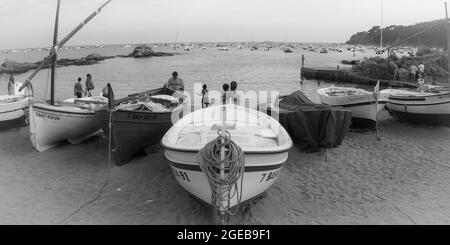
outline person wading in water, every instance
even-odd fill
[[[74,96],[76,96],[78,98],[82,98],[84,93],[86,92],[83,90],[81,82],[83,80],[80,78],[78,78],[78,82],[74,85]]]
[[[86,85],[86,96],[88,97],[92,97],[93,95],[92,91],[94,90],[94,81],[93,83],[91,74],[87,74],[85,85]]]

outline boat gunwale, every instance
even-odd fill
[[[113,106],[116,106],[122,103],[130,100],[135,99],[139,96],[146,95],[150,93],[159,92],[159,91],[163,92],[163,91],[167,90],[173,93],[177,92],[176,91],[169,88],[163,87],[159,88],[158,88],[145,91],[133,94],[131,94],[125,97],[115,100]],[[175,110],[184,109],[184,105],[183,107],[181,103],[179,106],[177,106],[174,110],[165,112],[144,111],[129,111],[121,109],[119,110],[114,111],[116,112],[126,112],[152,114],[162,114],[173,113]],[[95,111],[96,112],[100,112],[107,111],[108,109],[108,104],[106,104],[106,105],[102,107]]]
[[[251,146],[253,147],[245,147],[250,149],[246,151],[243,147],[244,154],[276,154],[288,152],[294,145],[292,140],[290,136],[284,127],[277,120],[272,117],[257,110],[254,110],[256,114],[261,114],[268,117],[266,118],[269,120],[277,123],[280,129],[279,134],[283,134],[286,139],[286,143],[272,148],[276,148],[272,150],[265,148],[261,148],[259,151],[254,149],[258,147]],[[183,146],[178,145],[168,142],[170,145],[164,143],[164,141],[167,137],[168,133],[172,130],[175,124],[168,130],[162,138],[159,144],[164,148],[168,150],[176,151],[181,152],[198,152],[205,146],[197,147],[196,145],[195,150],[193,147]],[[207,110],[211,110],[215,107],[222,107],[228,105],[217,105],[215,106],[206,108]],[[188,115],[193,116],[194,112]],[[196,111],[197,113],[200,111]],[[248,109],[250,108],[245,108]]]

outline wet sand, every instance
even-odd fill
[[[233,222],[245,224],[450,224],[450,128],[415,126],[388,119],[381,123],[382,141],[377,141],[375,132],[349,132],[342,145],[338,148],[327,150],[326,154],[312,153],[301,153],[294,147],[289,153],[289,159],[275,184],[261,197],[252,202]],[[29,141],[27,127],[0,132],[0,224],[211,224],[211,216],[209,208],[195,200],[177,184],[159,146],[151,149],[148,155],[136,158],[131,164],[120,167],[112,166],[109,181],[100,198],[66,220],[70,214],[95,197],[103,184],[107,173],[107,141],[100,136],[79,145],[67,145],[41,153],[35,152]]]

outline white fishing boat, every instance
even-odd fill
[[[391,114],[398,119],[418,124],[431,125],[437,125],[450,127],[450,88],[430,85],[425,85],[423,79],[421,82],[419,78],[419,91],[389,90],[390,95],[386,107]],[[446,30],[447,42],[448,47],[450,44],[450,28],[447,8],[447,4],[445,2],[445,11],[446,15],[445,22],[447,26]],[[450,49],[447,49],[447,54],[450,58]],[[450,71],[450,62],[447,62],[448,68]],[[450,86],[450,75],[449,73],[448,83]],[[410,50],[415,54],[418,50]]]
[[[98,9],[80,24],[60,42],[57,40],[60,0],[58,0],[57,7],[54,36],[53,41],[53,47],[50,54],[30,76],[25,82],[21,89],[28,85],[37,73],[42,69],[43,65],[51,62],[51,72],[50,101],[41,102],[39,101],[32,101],[30,107],[30,137],[33,145],[37,151],[44,151],[54,147],[62,142],[67,140],[72,143],[79,143],[91,136],[100,130],[95,117],[95,110],[101,107],[107,103],[107,99],[102,97],[94,97],[79,99],[70,98],[62,102],[55,101],[55,79],[57,55],[59,49],[86,24],[95,16],[100,12],[103,7],[112,0],[109,0]]]
[[[218,50],[221,51],[229,51],[229,48],[225,46],[221,46],[223,47],[219,47]]]
[[[332,106],[338,106],[346,108],[352,110],[352,121],[363,122],[375,122],[378,114],[383,110],[386,104],[389,95],[384,90],[380,92],[380,96],[378,102],[379,106],[376,106],[376,100],[373,93],[363,89],[347,87],[330,87],[326,88],[318,89],[317,93],[320,99],[321,103]]]
[[[182,118],[166,133],[162,140],[162,145],[175,177],[180,185],[190,193],[204,202],[212,204],[212,193],[207,176],[202,170],[198,160],[199,151],[209,143],[217,138],[222,126],[231,136],[231,140],[241,147],[245,155],[245,165],[241,189],[238,188],[241,195],[239,200],[243,202],[257,196],[267,190],[277,179],[285,161],[288,157],[288,151],[292,145],[291,138],[283,127],[273,118],[261,112],[244,107],[229,104],[210,107],[196,111]],[[238,195],[230,199],[230,208],[238,203]]]
[[[30,136],[32,144],[38,152],[42,152],[57,146],[66,140],[73,144],[77,144],[96,134],[101,130],[97,123],[95,115],[95,110],[101,108],[107,103],[107,99],[102,97],[89,97],[82,100],[68,99],[55,105],[43,102],[34,101],[30,107]]]
[[[15,91],[14,95],[0,95],[0,128],[4,128],[18,123],[26,118],[28,114],[29,101],[30,101],[32,95],[32,91],[28,88],[23,90],[19,93],[19,89],[22,85],[22,83],[18,82],[14,84],[15,86]]]
[[[418,124],[450,126],[450,90],[446,89],[442,89],[435,87],[423,92],[390,89],[389,91],[390,95],[386,107],[392,116],[401,120]]]

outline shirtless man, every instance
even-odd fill
[[[84,93],[85,93],[85,92],[82,87],[81,78],[78,78],[78,82],[74,85],[74,96],[76,96],[78,98],[82,98]]]

